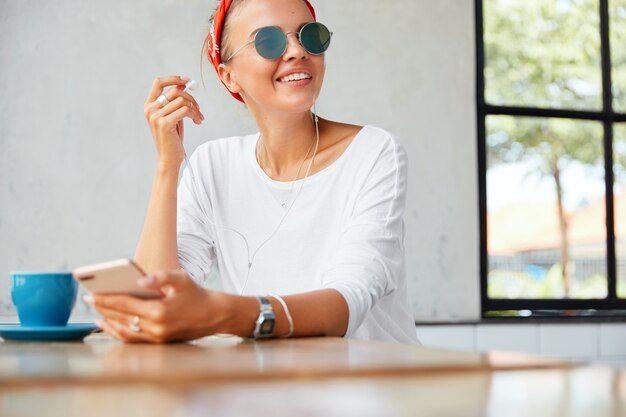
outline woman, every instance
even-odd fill
[[[330,43],[330,32],[315,21],[315,11],[307,0],[221,0],[213,19],[207,47],[210,60],[223,84],[235,98],[244,102],[260,128],[257,134],[211,141],[195,150],[178,186],[178,174],[185,156],[182,142],[184,117],[199,125],[205,120],[195,99],[183,89],[189,78],[174,76],[156,78],[144,107],[158,153],[156,172],[145,223],[134,259],[151,275],[140,280],[144,287],[161,289],[165,297],[158,300],[142,300],[127,296],[97,295],[89,299],[104,317],[99,323],[108,334],[127,342],[160,342],[188,340],[216,333],[225,333],[254,338],[329,335],[403,342],[417,342],[408,302],[404,266],[403,219],[406,185],[406,154],[397,139],[380,128],[355,126],[323,119],[311,112],[321,89],[325,70],[324,52]],[[198,284],[216,263],[225,292],[206,290]]]

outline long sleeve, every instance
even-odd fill
[[[407,159],[405,150],[395,138],[389,137],[362,184],[348,220],[341,231],[340,240],[329,267],[323,274],[322,281],[324,287],[335,289],[343,295],[349,307],[349,322],[346,336],[351,337],[364,321],[367,315],[383,297],[389,296],[400,287],[405,290],[404,228],[403,217],[405,204],[407,180]],[[397,325],[392,323],[378,323],[385,328]]]
[[[198,177],[195,178],[195,187],[192,182],[193,178],[187,166],[183,173],[178,189],[177,226],[178,259],[183,269],[198,283],[202,283],[205,276],[210,270],[215,257],[214,241],[210,234],[211,228],[208,219],[211,209],[206,193],[198,196],[198,192],[204,193],[204,188]],[[195,155],[192,155],[191,159],[196,175],[199,175]]]

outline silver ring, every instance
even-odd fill
[[[140,322],[140,317],[135,315],[136,316],[133,316],[131,324],[129,325],[129,329],[134,332],[139,332],[141,331]]]
[[[170,102],[164,94],[161,94],[157,99],[157,100],[161,106],[164,106]]]

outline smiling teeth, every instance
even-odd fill
[[[281,82],[296,81],[304,79],[309,79],[312,77],[308,74],[304,73],[293,73],[295,74],[290,74],[280,79]]]

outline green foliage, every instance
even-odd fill
[[[610,26],[611,57],[612,61],[612,76],[614,103],[613,103],[615,111],[626,113],[626,0],[609,0]]]
[[[554,108],[588,109],[601,110],[601,59],[598,0],[485,0],[484,5],[486,98],[489,103],[496,104]]]

